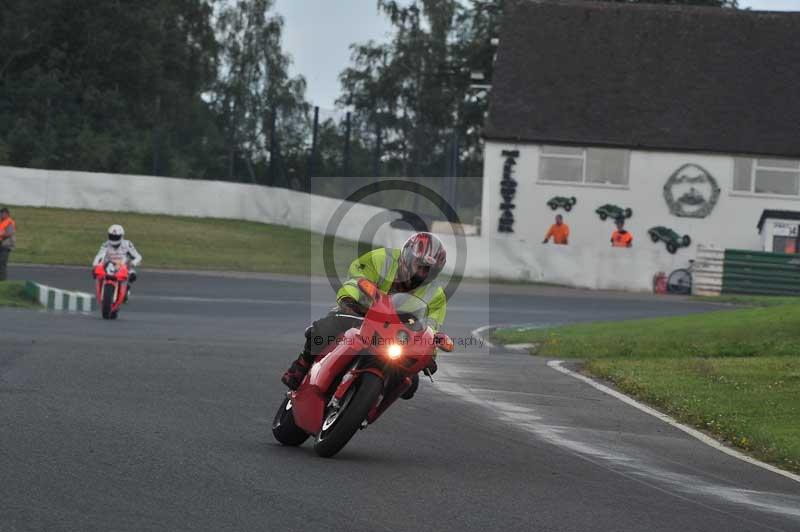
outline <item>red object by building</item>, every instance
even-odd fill
[[[653,278],[653,287],[654,293],[659,294],[667,294],[667,284],[668,278],[666,272],[657,272]]]

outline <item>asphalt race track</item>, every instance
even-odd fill
[[[277,276],[251,276],[144,272],[132,300],[115,323],[94,316],[0,309],[0,531],[280,531],[419,530],[423,531],[510,530],[563,531],[725,531],[800,530],[800,484],[726,455],[577,380],[548,368],[545,360],[468,345],[470,330],[490,323],[547,324],[701,312],[713,307],[683,300],[510,285],[463,284],[451,303],[445,330],[462,340],[462,350],[442,357],[435,385],[424,380],[415,399],[397,404],[373,426],[362,432],[335,459],[318,459],[308,443],[300,449],[280,447],[271,437],[270,422],[284,391],[278,377],[298,351],[309,317],[322,315],[333,299],[326,281]],[[12,276],[90,292],[91,282],[87,268],[12,267]]]

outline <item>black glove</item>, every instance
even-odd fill
[[[368,310],[365,307],[353,299],[349,297],[343,297],[338,303],[339,310],[343,312],[359,316],[364,316]]]

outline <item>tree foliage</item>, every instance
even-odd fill
[[[478,85],[491,83],[495,50],[492,39],[499,36],[505,0],[377,0],[377,6],[392,24],[391,39],[385,43],[370,42],[353,44],[351,65],[341,73],[342,95],[340,102],[354,105],[360,130],[376,139],[381,135],[384,173],[403,176],[444,175],[448,166],[446,162],[455,140],[458,148],[458,175],[482,175],[481,130],[487,113],[488,99]],[[737,7],[737,0],[605,0],[615,2],[702,5],[721,7]],[[485,81],[471,79],[472,72],[482,74]]]
[[[381,136],[383,159],[390,174],[407,176],[442,175],[446,170],[448,145],[455,138],[464,139],[471,115],[465,111],[469,74],[464,41],[472,37],[474,21],[458,0],[423,0],[404,3],[392,0],[378,0],[378,7],[389,19],[394,29],[393,35],[388,43],[369,42],[352,46],[352,65],[341,74],[343,93],[340,102],[353,104],[361,130]]]
[[[236,160],[240,159],[246,165],[246,173],[256,182],[253,164],[264,162],[269,149],[270,122],[272,113],[278,110],[283,142],[289,146],[289,151],[302,145],[306,131],[308,106],[304,99],[305,83],[304,78],[290,78],[288,74],[289,58],[281,50],[281,34],[283,22],[279,16],[269,16],[273,0],[238,0],[222,7],[217,20],[217,28],[220,39],[222,69],[216,84],[213,101],[222,124],[227,152],[227,174],[230,179],[235,175]],[[237,151],[243,151],[247,156],[237,158]]]
[[[498,36],[504,0],[377,0],[378,9],[392,24],[388,41],[353,44],[351,65],[341,73],[342,94],[338,103],[352,107],[350,162],[345,164],[343,154],[345,126],[341,119],[324,120],[319,129],[317,153],[312,162],[308,154],[311,132],[304,78],[289,75],[290,59],[281,48],[282,18],[274,13],[273,0],[0,0],[0,164],[46,168],[133,173],[284,183],[302,181],[313,162],[317,175],[403,176],[482,175],[481,131],[487,110],[487,94],[472,84],[471,73],[480,72],[490,84],[495,50],[491,38]],[[646,0],[652,3],[676,3],[736,7],[736,0]]]
[[[83,170],[155,174],[194,177],[256,180],[264,176],[267,163],[271,112],[278,112],[280,133],[287,139],[287,150],[302,149],[308,128],[303,79],[288,77],[289,58],[281,49],[282,19],[270,14],[273,0],[141,0],[126,2],[99,0],[1,0],[0,11],[0,164]]]
[[[684,5],[719,7],[738,8],[738,0],[598,0],[601,1],[623,3],[638,3],[661,4]]]

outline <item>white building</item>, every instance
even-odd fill
[[[762,250],[765,244],[757,226],[764,210],[800,211],[800,36],[800,14],[747,12],[724,9],[585,2],[510,1],[497,55],[487,127],[481,233],[493,242],[493,251],[525,271],[521,277],[603,288],[648,289],[654,273],[686,266],[695,255],[697,245]],[[610,248],[614,212],[604,221],[596,210],[607,203],[633,212],[625,225],[635,236],[632,249]],[[542,238],[559,212],[571,229],[569,246],[542,245]],[[658,227],[671,229],[679,236],[677,252],[670,253],[664,240],[653,242],[648,231]],[[575,199],[574,207],[551,209],[547,202],[556,197]],[[502,177],[512,167],[510,179]]]

